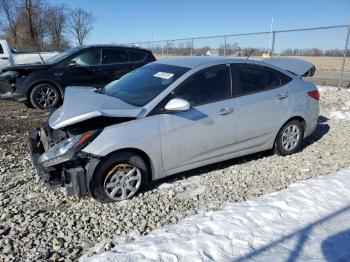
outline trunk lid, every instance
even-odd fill
[[[316,69],[315,66],[311,63],[307,61],[299,59],[293,58],[268,58],[263,60],[263,62],[280,68],[292,73],[300,77],[302,77],[313,76]]]

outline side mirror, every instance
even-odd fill
[[[190,103],[187,101],[183,99],[177,98],[173,98],[166,104],[165,109],[168,111],[179,112],[184,111],[188,111],[190,108]]]

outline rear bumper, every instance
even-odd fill
[[[71,195],[77,197],[81,197],[89,195],[88,185],[87,180],[88,175],[86,166],[81,164],[87,161],[77,161],[80,165],[73,163],[68,164],[64,163],[56,166],[46,168],[41,165],[38,161],[41,154],[44,153],[44,148],[42,142],[40,138],[40,132],[44,132],[44,129],[42,127],[41,131],[34,131],[29,133],[28,143],[31,156],[32,163],[35,169],[37,174],[41,179],[46,187],[51,190],[56,189],[60,187],[64,187],[66,191],[67,195]]]

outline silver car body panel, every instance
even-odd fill
[[[290,72],[300,77],[306,74],[315,67],[313,64],[307,61],[299,59],[293,58],[284,58],[278,57],[280,58],[268,58],[263,60],[263,62],[267,64],[272,65]]]
[[[82,151],[103,157],[118,150],[129,149],[136,149],[146,153],[151,162],[153,179],[158,179],[168,175],[224,160],[273,148],[275,139],[281,127],[290,119],[294,117],[299,117],[305,120],[305,137],[311,134],[316,127],[319,111],[319,102],[308,96],[307,92],[317,89],[314,85],[285,70],[263,62],[238,59],[214,57],[187,57],[156,61],[156,63],[182,66],[190,69],[156,97],[142,108],[131,106],[115,98],[88,91],[78,92],[68,89],[63,107],[57,110],[50,118],[50,127],[57,128],[81,121],[80,119],[97,115],[105,115],[123,117],[137,117],[136,119],[107,127]],[[155,107],[172,91],[186,79],[201,70],[215,65],[241,63],[258,64],[270,67],[280,71],[292,78],[289,83],[279,88],[193,107],[189,110],[184,112],[157,114],[150,114]],[[230,109],[227,114],[218,114],[224,109]],[[84,103],[83,99],[88,99],[88,103]],[[75,99],[68,98],[73,94]]]
[[[53,112],[49,119],[49,124],[51,128],[56,129],[81,122],[88,119],[100,116],[115,117],[137,117],[140,112],[141,112],[142,108],[133,106],[116,98],[98,93],[95,92],[96,89],[88,87],[75,87],[74,86],[66,88],[65,97],[63,104],[60,108]]]

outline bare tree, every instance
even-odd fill
[[[48,32],[49,35],[51,39],[51,43],[52,47],[56,49],[60,49],[63,43],[63,32],[66,25],[67,21],[66,17],[68,16],[67,11],[67,9],[65,5],[61,5],[57,6],[50,6],[46,11],[46,21]]]
[[[69,29],[71,33],[78,42],[79,45],[83,45],[86,39],[88,34],[91,32],[92,28],[92,24],[94,20],[94,18],[91,12],[88,12],[80,8],[78,8],[71,11],[69,23],[70,27],[70,29]]]
[[[28,39],[32,46],[37,51],[43,50],[45,33],[46,33],[46,21],[44,16],[46,7],[41,0],[24,0],[24,4],[22,10],[23,14],[21,16],[21,20],[20,22],[22,27],[25,34],[24,37],[28,37]]]
[[[0,0],[0,8],[1,12],[5,15],[7,21],[8,31],[10,32],[11,36],[13,39],[16,49],[18,49],[19,45],[18,44],[18,40],[17,27],[18,23],[17,23],[19,8],[19,2],[16,0]]]

